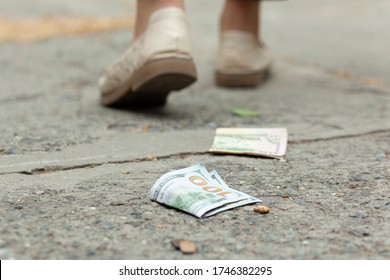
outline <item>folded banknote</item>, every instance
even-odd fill
[[[159,178],[153,186],[150,192],[150,198],[154,201],[176,208],[200,218],[208,217],[223,211],[244,205],[261,202],[260,200],[237,190],[230,188],[215,171],[209,173],[203,165],[198,164],[191,167],[170,172]]]
[[[281,159],[285,156],[287,148],[288,133],[286,128],[217,128],[216,135],[214,141],[209,151],[212,153],[235,154],[261,156]]]

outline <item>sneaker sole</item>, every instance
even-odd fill
[[[164,105],[170,92],[180,90],[187,87],[192,84],[197,80],[197,73],[195,65],[193,61],[189,59],[168,58],[150,62],[138,70],[121,86],[115,90],[101,95],[101,104],[107,106],[118,107],[127,106],[125,107],[136,106],[160,106]]]
[[[225,74],[217,71],[216,74],[216,82],[218,86],[225,87],[255,87],[257,86],[267,79],[269,75],[270,74],[268,69],[265,70],[260,72],[259,72],[251,74]]]

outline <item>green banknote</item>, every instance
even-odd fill
[[[217,128],[215,139],[209,151],[209,152],[214,153],[236,154],[249,155],[262,156],[276,158],[282,158],[285,156],[287,148],[288,134],[287,129],[283,128]]]
[[[253,203],[261,202],[261,200],[231,188],[223,181],[216,171],[209,173],[204,166],[199,164],[191,167],[170,172],[159,178],[153,186],[150,192],[150,198],[155,201],[176,208],[200,218],[204,218],[235,207]]]

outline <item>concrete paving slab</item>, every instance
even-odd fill
[[[390,221],[388,182],[390,165],[388,157],[390,134],[385,133],[371,136],[290,145],[290,156],[288,162],[250,157],[199,155],[183,157],[174,156],[152,162],[146,162],[103,165],[95,168],[86,168],[33,175],[10,174],[1,176],[0,223],[2,258],[31,259],[388,259],[390,255],[390,245],[388,236]],[[233,187],[262,199],[272,209],[268,215],[260,215],[253,212],[253,206],[242,207],[202,220],[150,201],[148,193],[152,185],[163,173],[191,165],[202,161],[209,169],[217,169],[227,183]],[[191,256],[182,255],[170,245],[170,241],[178,238],[191,239],[198,247],[198,253]]]
[[[22,155],[14,155],[2,156],[0,162],[0,175],[7,173],[34,173],[49,170],[56,170],[80,168],[84,167],[100,165],[107,163],[114,163],[135,162],[145,160],[153,160],[153,158],[161,158],[176,155],[180,155],[202,153],[206,153],[211,146],[213,139],[215,133],[210,131],[187,131],[183,132],[145,133],[122,133],[120,138],[117,135],[98,140],[92,144],[82,144],[68,147],[62,151],[53,153],[41,152],[29,153]]]
[[[389,85],[388,67],[390,60],[387,54],[390,44],[389,28],[390,22],[388,15],[390,11],[390,1],[382,0],[373,2],[369,0],[349,0],[340,2],[336,0],[325,1],[295,0],[293,1],[273,2],[265,2],[263,15],[264,19],[264,36],[266,41],[277,54],[294,58],[307,63],[320,65],[325,68],[345,71],[359,76],[379,79]]]

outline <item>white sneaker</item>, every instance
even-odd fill
[[[174,90],[181,90],[196,81],[197,77],[197,71],[192,56],[188,24],[185,14],[181,9],[173,7],[159,9],[150,17],[147,29],[137,41],[133,43],[119,59],[106,69],[104,74],[99,80],[99,85],[101,92],[101,104],[109,106],[138,105],[161,105],[165,104],[168,94]]]
[[[216,81],[218,85],[225,87],[254,87],[260,84],[266,77],[270,68],[272,60],[268,49],[260,44],[252,34],[241,31],[227,31],[222,34],[216,72]]]

